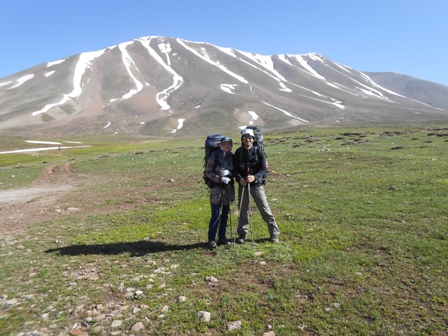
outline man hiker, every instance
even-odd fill
[[[238,201],[240,210],[237,231],[239,237],[236,243],[243,244],[246,240],[249,227],[248,212],[250,201],[249,197],[252,197],[263,219],[266,223],[268,227],[271,242],[278,243],[279,239],[280,230],[270,209],[265,193],[264,186],[264,179],[267,174],[266,161],[266,157],[263,151],[258,147],[254,145],[254,133],[252,129],[246,128],[241,133],[242,146],[235,151],[233,164],[234,168],[234,175],[239,184],[238,191]]]
[[[205,166],[205,174],[212,182],[210,188],[210,195],[211,215],[208,232],[208,245],[210,249],[216,249],[218,245],[227,244],[229,243],[226,237],[226,231],[227,223],[230,207],[230,203],[234,201],[235,197],[235,193],[233,175],[233,155],[232,151],[233,143],[231,137],[223,136],[220,141],[220,148],[212,153]],[[219,227],[218,238],[218,244],[216,242],[216,235]]]

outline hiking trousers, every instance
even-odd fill
[[[209,224],[208,237],[208,241],[215,241],[217,232],[218,232],[219,240],[223,240],[226,239],[226,231],[227,223],[230,207],[230,205],[211,204],[211,218]]]
[[[265,223],[267,224],[269,233],[271,237],[274,235],[278,235],[280,232],[279,228],[272,213],[268,203],[263,185],[255,186],[250,185],[250,193]],[[238,199],[240,212],[238,221],[237,232],[239,236],[246,236],[249,228],[248,213],[248,209],[249,201],[248,192],[249,188],[239,185],[238,192]],[[242,196],[244,190],[244,198]]]

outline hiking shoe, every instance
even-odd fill
[[[215,241],[209,241],[208,245],[209,249],[210,249],[212,250],[217,248],[218,247]]]
[[[237,244],[244,244],[244,243],[246,239],[246,235],[244,234],[238,236],[240,237],[236,240]]]
[[[275,243],[279,243],[279,241],[278,234],[273,234],[272,236],[271,234],[270,241],[270,242]]]
[[[221,245],[229,245],[231,244],[229,240],[226,238],[219,238],[218,242],[218,246]]]

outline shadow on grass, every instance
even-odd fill
[[[74,245],[49,249],[44,252],[47,253],[55,253],[61,255],[68,255],[72,256],[83,255],[116,255],[126,253],[130,253],[132,257],[139,256],[143,256],[147,254],[171,251],[190,250],[200,248],[207,248],[207,243],[199,243],[184,245],[172,245],[164,242],[142,241],[138,241],[136,242],[126,242],[105,244],[85,245]]]
[[[200,248],[208,250],[208,244],[204,242],[184,245],[168,244],[164,242],[156,241],[139,241],[135,242],[126,242],[105,244],[83,245],[74,245],[49,249],[44,252],[47,253],[54,253],[60,255],[78,256],[79,255],[116,255],[126,253],[130,253],[132,257],[143,256],[147,254],[171,251],[191,250]],[[268,242],[268,239],[259,239],[254,241],[256,243]],[[251,242],[247,240],[246,244],[251,244]]]

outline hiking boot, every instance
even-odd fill
[[[279,241],[278,234],[273,234],[272,236],[271,234],[270,241],[270,242],[275,243],[279,243]]]
[[[243,234],[239,235],[239,237],[236,242],[238,243],[236,244],[244,244],[244,243],[246,239],[246,234]]]
[[[218,246],[221,245],[229,245],[231,244],[229,240],[228,239],[224,237],[225,238],[219,238],[218,242]]]
[[[208,245],[209,249],[213,250],[217,248],[218,247],[215,241],[209,241]]]

